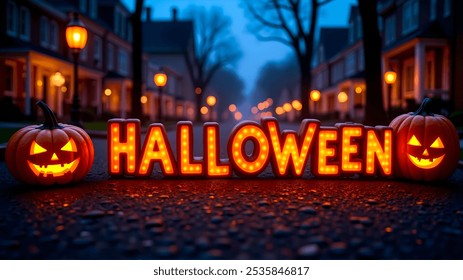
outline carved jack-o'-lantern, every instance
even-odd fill
[[[404,114],[399,116],[392,121],[390,125],[393,129],[396,135],[396,167],[395,174],[400,177],[416,180],[431,181],[445,179],[451,175],[455,169],[458,163],[459,151],[459,142],[455,127],[446,117],[439,115],[430,113],[428,110],[430,99],[426,98],[415,113]]]
[[[43,125],[32,125],[21,129],[12,136],[8,143],[5,159],[9,170],[14,177],[19,180],[29,184],[51,185],[52,184],[64,184],[80,180],[88,173],[92,165],[94,157],[93,143],[87,133],[79,127],[63,124],[59,124],[50,108],[44,102],[40,101],[36,104],[43,110],[46,121]]]

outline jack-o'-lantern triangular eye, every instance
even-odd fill
[[[75,143],[73,139],[72,138],[60,149],[63,151],[73,152],[77,152],[76,144]]]
[[[444,148],[444,145],[439,136],[431,145],[430,147],[433,148]]]
[[[38,144],[37,142],[33,141],[30,151],[30,154],[33,155],[43,153],[47,151],[47,150]]]
[[[410,140],[409,139],[408,145],[417,146],[422,146],[422,145],[415,136],[414,134]]]

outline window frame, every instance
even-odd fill
[[[19,38],[26,41],[30,41],[30,35],[31,31],[30,24],[30,12],[29,8],[22,6],[21,5],[19,12],[19,21],[18,30]],[[23,23],[25,28],[25,33],[23,34],[21,29],[22,25]],[[23,11],[25,12],[25,16],[23,16]]]
[[[7,19],[6,24],[7,34],[11,36],[16,37],[18,33],[18,25],[17,14],[18,12],[16,3],[12,1],[8,1],[7,4]],[[12,26],[10,26],[10,21],[12,22]],[[9,11],[10,7],[12,11]]]
[[[50,22],[49,20],[48,30],[49,28],[49,45],[50,49],[55,50],[55,51],[58,50],[58,43],[59,45],[58,38],[59,28],[58,24],[55,20],[51,20]]]
[[[40,19],[40,45],[47,48],[48,46],[49,48],[49,43],[50,33],[49,22],[48,18],[44,16],[41,16]]]

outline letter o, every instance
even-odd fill
[[[256,176],[266,168],[269,162],[269,142],[266,135],[263,130],[263,129],[259,124],[252,122],[243,122],[234,128],[229,139],[228,146],[228,152],[230,160],[237,174],[241,176]],[[246,143],[250,141],[253,143],[253,151],[251,155],[246,154],[245,147]]]

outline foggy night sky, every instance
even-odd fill
[[[278,42],[262,42],[257,40],[254,35],[249,32],[247,26],[249,22],[249,18],[245,14],[243,7],[242,0],[145,0],[143,5],[152,7],[152,20],[165,20],[171,18],[171,9],[176,6],[179,11],[179,18],[183,20],[183,10],[187,7],[191,5],[203,6],[207,8],[214,6],[222,7],[225,15],[229,16],[232,20],[232,31],[238,42],[243,53],[242,57],[236,64],[236,71],[246,84],[245,93],[248,94],[253,90],[255,81],[262,66],[269,61],[278,61],[284,58],[293,51],[289,47]],[[348,15],[350,5],[358,2],[354,0],[335,0],[322,7],[319,11],[318,26],[347,26]],[[133,12],[135,0],[121,0]]]

